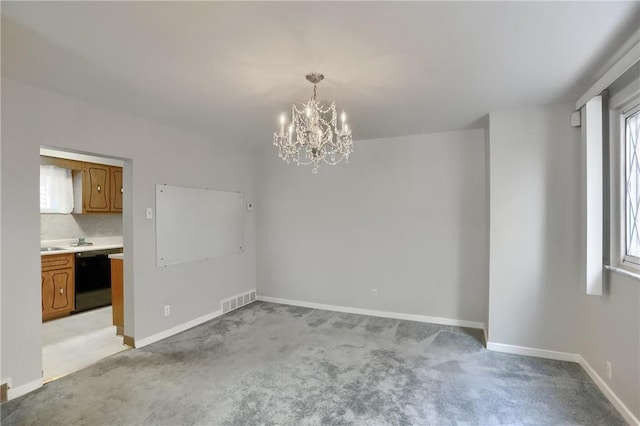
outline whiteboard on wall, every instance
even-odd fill
[[[156,189],[156,244],[157,266],[164,266],[240,253],[243,249],[243,240],[244,208],[243,193],[157,184]]]

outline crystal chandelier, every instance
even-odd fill
[[[306,74],[306,79],[313,84],[313,95],[306,104],[297,105],[293,103],[291,122],[285,129],[286,119],[283,113],[280,121],[281,127],[279,132],[274,133],[273,145],[278,147],[280,157],[288,163],[292,162],[297,165],[313,165],[312,172],[316,174],[321,163],[335,165],[344,159],[347,164],[349,155],[353,150],[353,144],[351,132],[346,122],[346,115],[343,110],[341,117],[341,125],[338,129],[335,102],[329,104],[318,101],[316,85],[324,79],[324,75],[317,73]]]

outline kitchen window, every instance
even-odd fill
[[[72,170],[50,165],[40,165],[40,213],[55,213],[70,214],[74,206],[73,189]]]

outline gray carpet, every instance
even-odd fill
[[[481,331],[469,329],[340,313],[259,302],[144,348],[117,354],[86,369],[51,383],[36,391],[1,406],[2,425],[172,425],[195,424],[220,425],[340,425],[555,424],[613,425],[626,423],[578,364],[497,353],[483,349]]]

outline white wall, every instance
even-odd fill
[[[622,401],[638,420],[640,417],[640,281],[607,270],[605,274],[606,285],[602,296],[588,296],[584,294],[580,297],[581,306],[579,335],[580,339],[579,353]],[[606,361],[612,364],[612,380],[607,379]]]
[[[575,353],[577,348],[576,323],[579,288],[578,264],[579,256],[579,163],[580,131],[569,126],[568,118],[572,108],[569,104],[490,113],[490,203],[491,207],[490,230],[490,315],[489,342]]]
[[[258,199],[256,204],[258,239],[258,287],[260,295],[302,301],[356,308],[484,322],[486,313],[487,273],[486,256],[487,238],[486,219],[484,133],[482,129],[357,142],[349,165],[323,166],[317,175],[312,174],[310,168],[288,165],[278,158],[274,149],[264,153],[258,176]],[[378,289],[377,297],[372,295],[372,289]]]
[[[40,289],[40,218],[38,201],[39,155],[40,144],[125,159],[125,211],[123,215],[125,254],[125,333],[140,340],[220,309],[220,300],[255,287],[255,238],[254,215],[247,214],[245,220],[245,250],[242,254],[162,268],[155,267],[155,239],[154,221],[145,219],[145,207],[154,207],[156,183],[243,191],[248,200],[254,197],[253,153],[225,145],[196,134],[95,106],[8,80],[2,79],[2,154],[1,158],[2,206],[2,334],[1,378],[11,377],[14,388],[36,382],[41,378],[41,312]],[[171,304],[171,316],[163,317],[164,304]]]
[[[490,202],[491,193],[490,176],[490,169],[491,165],[490,160],[490,137],[491,137],[489,116],[487,115],[484,132],[484,154],[486,171],[485,176],[485,188],[486,186],[485,197],[486,210],[485,217],[485,224],[487,236],[485,243],[485,266],[486,272],[485,281],[487,285],[484,302],[486,309],[484,321],[485,327],[485,340],[488,336],[487,333],[490,327],[490,293],[489,289],[490,281],[490,258],[491,254],[490,237],[491,203]]]
[[[640,287],[637,281],[615,274],[607,273],[609,283],[603,296],[587,296],[580,280],[580,156],[581,150],[580,129],[571,128],[568,121],[574,106],[565,104],[490,113],[490,302],[489,313],[489,342],[581,355],[637,418],[640,413]],[[605,363],[608,359],[614,366],[613,380],[606,379]]]

